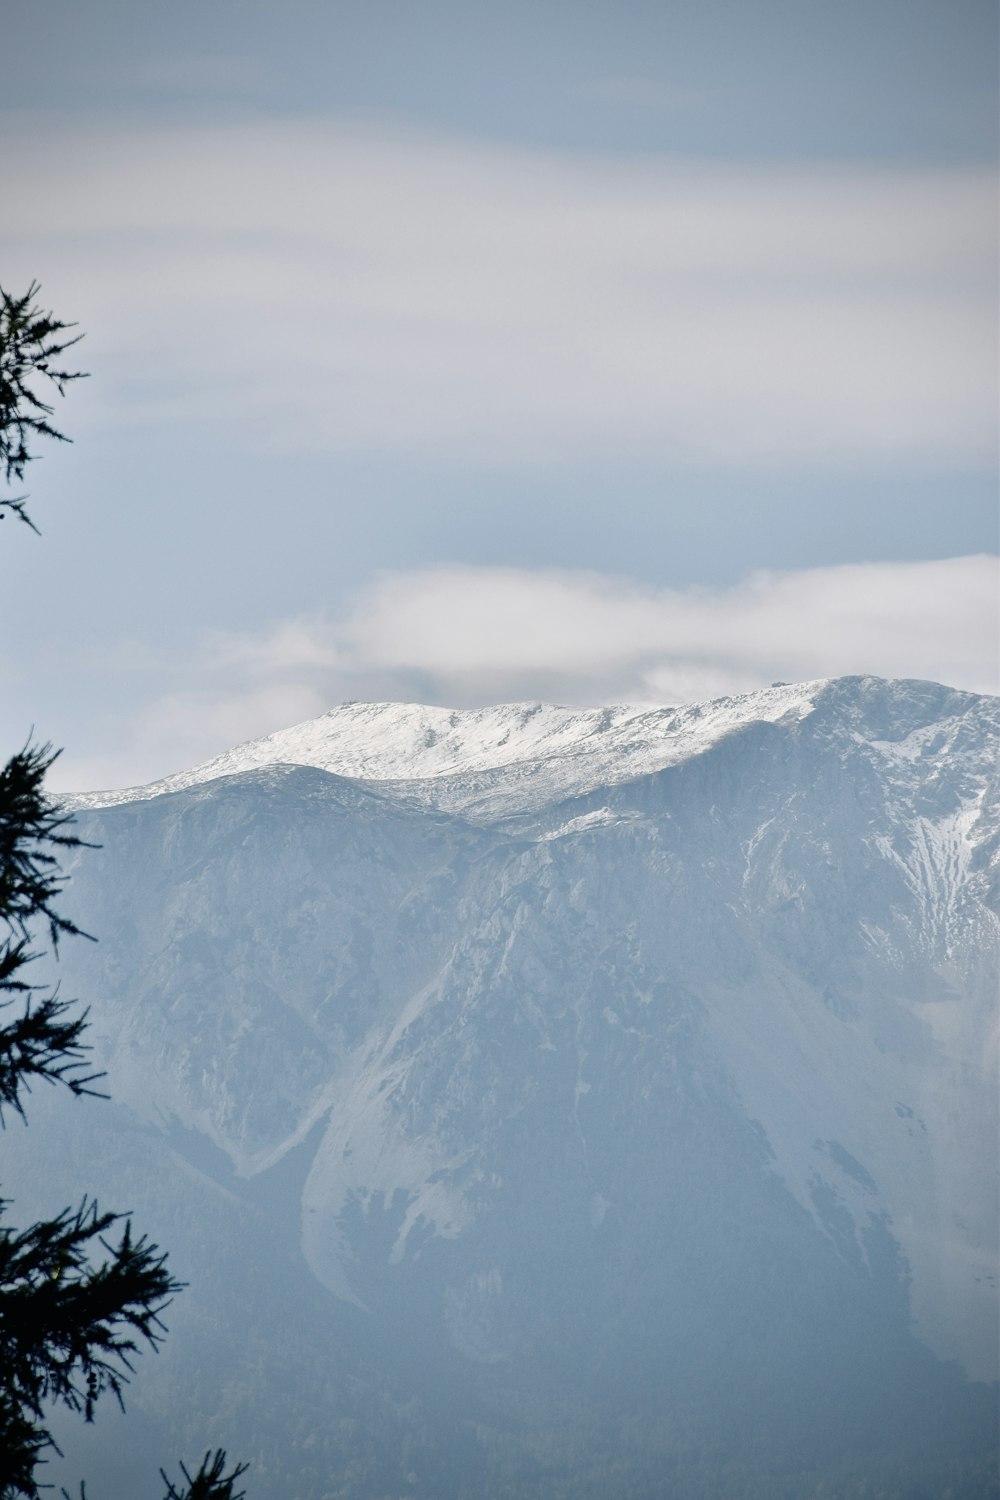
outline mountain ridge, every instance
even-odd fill
[[[510,778],[517,767],[528,767],[531,786],[521,788],[532,806],[558,795],[569,796],[666,768],[755,723],[793,721],[817,711],[828,699],[854,687],[882,696],[894,691],[913,699],[947,701],[951,710],[994,701],[979,695],[916,680],[845,677],[776,685],[750,693],[682,706],[620,706],[577,708],[537,702],[504,704],[485,709],[456,709],[404,703],[344,703],[313,719],[240,744],[206,762],[139,787],[60,795],[64,806],[74,811],[149,799],[198,784],[276,764],[308,765],[359,782],[397,784],[401,795],[409,782],[411,795],[431,803],[443,800],[434,790],[449,781],[453,790],[442,798],[450,806],[476,809],[476,781],[501,773]],[[503,800],[516,806],[518,787],[508,787]],[[479,815],[490,817],[488,798]],[[471,788],[463,798],[463,777]]]
[[[617,1221],[643,1234],[642,1194],[668,1212],[655,1174],[637,1177],[626,1207],[610,1164],[617,1150],[644,1154],[667,1120],[685,1137],[687,1114],[705,1119],[697,1155],[722,1224],[748,1185],[725,1160],[753,1159],[757,1213],[780,1182],[788,1234],[797,1213],[857,1278],[888,1277],[934,1350],[982,1376],[995,1373],[995,1117],[997,823],[993,809],[1000,702],[932,684],[848,677],[675,711],[414,710],[353,705],[246,747],[170,782],[164,792],[78,810],[84,833],[115,853],[107,884],[89,875],[101,856],[80,852],[73,867],[82,924],[109,941],[79,961],[113,1092],[147,1121],[173,1120],[206,1136],[246,1177],[263,1175],[324,1121],[302,1194],[302,1249],[315,1276],[348,1305],[373,1309],[399,1284],[433,1264],[447,1340],[470,1359],[505,1361],[530,1345],[531,1285],[505,1293],[524,1246],[491,1261],[484,1234],[510,1238],[508,1195],[529,1192],[532,1216],[560,1241],[519,1134],[523,1117],[566,1163],[563,1181],[545,1179],[596,1255]],[[327,767],[274,759],[315,736]],[[355,770],[414,771],[410,776],[343,776],[330,762]],[[424,743],[432,722],[454,734]],[[525,758],[526,742],[550,752]]]

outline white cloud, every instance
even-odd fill
[[[749,688],[774,677],[803,678],[864,672],[891,677],[929,677],[982,691],[997,691],[997,560],[972,557],[922,563],[850,565],[788,573],[758,573],[729,589],[653,589],[598,574],[489,568],[449,568],[386,576],[367,593],[336,635],[361,667],[413,674],[438,685],[445,696],[482,692],[475,684],[505,685],[513,696],[534,696],[534,680],[559,681],[570,701],[605,696],[667,700]]]
[[[753,689],[774,679],[793,680],[858,673],[931,679],[974,691],[998,692],[997,558],[976,556],[926,562],[853,565],[783,573],[757,573],[730,589],[651,589],[629,580],[592,573],[488,568],[440,568],[384,575],[362,592],[344,617],[286,620],[259,634],[210,638],[169,688],[142,710],[111,761],[66,762],[59,782],[65,790],[137,782],[189,766],[244,740],[309,717],[347,698],[433,701],[461,706],[537,698],[566,702],[690,702]]]
[[[8,280],[44,272],[45,294],[92,330],[87,353],[102,375],[87,397],[105,403],[104,421],[218,426],[250,446],[426,450],[498,462],[602,452],[749,463],[881,454],[966,463],[992,453],[997,372],[993,274],[996,190],[991,174],[963,171],[739,169],[534,152],[325,121],[106,132],[78,128],[50,139],[38,126],[7,120],[8,151],[30,140],[32,169],[19,186],[18,223],[0,238]]]
[[[107,718],[102,749],[83,754],[66,753],[59,761],[51,779],[56,791],[97,790],[143,784],[176,770],[199,763],[211,755],[276,728],[319,716],[329,705],[316,688],[299,680],[256,682],[233,678],[226,684],[192,667],[188,674],[196,685],[175,687],[143,704],[131,719],[121,712]]]

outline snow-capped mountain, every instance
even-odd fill
[[[419,800],[486,819],[509,807],[525,809],[665,768],[704,750],[748,722],[792,722],[810,711],[822,681],[795,687],[782,683],[743,697],[678,708],[618,707],[587,709],[536,703],[507,704],[483,709],[463,710],[400,703],[346,703],[318,718],[241,745],[201,765],[142,787],[67,796],[67,806],[82,809],[144,799],[275,764],[306,765],[364,782],[398,783]]]
[[[997,1378],[997,948],[1000,702],[926,683],[850,678],[787,686],[686,709],[575,710],[534,704],[465,711],[392,704],[345,706],[149,787],[73,798],[82,834],[103,848],[76,854],[66,910],[101,942],[66,954],[66,982],[92,1005],[92,1034],[114,1098],[204,1171],[203,1149],[225,1153],[239,1178],[266,1181],[293,1157],[305,1164],[296,1208],[307,1267],[355,1318],[404,1345],[525,1382],[645,1382],[665,1402],[798,1400],[835,1406],[849,1385],[859,1407],[951,1360],[975,1380]],[[911,1423],[931,1385],[899,1408]]]

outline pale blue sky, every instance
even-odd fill
[[[181,1],[165,6],[106,0],[10,0],[5,28],[11,67],[4,78],[8,107],[40,108],[57,103],[76,111],[216,116],[243,110],[302,116],[368,110],[453,131],[519,144],[620,152],[680,152],[725,159],[911,161],[921,164],[995,159],[997,7],[989,0],[749,0],[510,0],[502,5],[463,0],[287,0],[280,5],[252,0]]]
[[[996,363],[997,6],[912,0],[491,5],[427,3],[137,5],[36,0],[7,6],[1,132],[20,184],[0,223],[0,281],[14,291],[39,278],[46,303],[87,330],[80,363],[93,374],[59,409],[74,447],[48,451],[29,476],[41,540],[5,523],[9,618],[37,620],[4,675],[3,736],[18,743],[31,723],[66,746],[64,786],[145,780],[353,696],[419,696],[454,703],[522,696],[664,698],[737,690],[768,678],[873,670],[995,686],[995,633],[989,565],[947,561],[997,551]],[[482,671],[442,649],[439,637],[483,641]],[[559,645],[571,617],[579,650]]]

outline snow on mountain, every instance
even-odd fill
[[[72,916],[103,942],[74,955],[69,982],[93,1004],[93,1031],[115,1095],[150,1123],[177,1122],[209,1139],[247,1176],[264,1174],[308,1137],[312,1162],[301,1198],[303,1251],[314,1274],[346,1303],[439,1332],[465,1358],[489,1365],[601,1339],[660,1372],[693,1348],[733,1360],[765,1339],[794,1365],[811,1339],[856,1370],[865,1339],[903,1350],[910,1333],[978,1378],[996,1376],[999,702],[926,683],[854,678],[787,686],[691,708],[577,710],[528,704],[470,711],[352,703],[146,788],[74,798],[84,834],[105,848],[75,855]]]
[[[791,722],[812,711],[814,694],[824,686],[820,681],[797,686],[779,685],[744,696],[678,708],[616,707],[589,709],[530,703],[466,710],[400,703],[345,703],[320,717],[239,746],[199,766],[141,787],[66,796],[63,800],[73,809],[110,806],[160,795],[230,775],[278,764],[306,765],[358,780],[403,783],[408,792],[432,804],[473,810],[485,800],[489,808],[533,806],[559,795],[566,796],[654,771],[701,751],[749,722]],[[493,799],[483,795],[492,773],[505,773]]]

